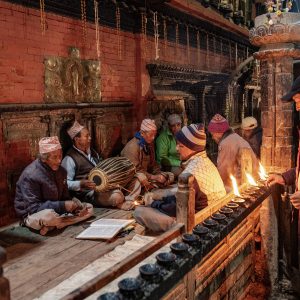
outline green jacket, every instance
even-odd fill
[[[156,159],[158,163],[162,166],[175,167],[179,167],[181,163],[179,155],[176,149],[176,142],[175,138],[172,134],[169,129],[167,129],[162,132],[161,133],[156,140]]]

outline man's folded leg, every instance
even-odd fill
[[[36,230],[40,230],[40,235],[45,235],[47,232],[56,228],[60,229],[87,219],[93,215],[93,206],[87,202],[86,212],[79,216],[75,216],[67,218],[58,214],[52,209],[46,209],[30,215],[24,220],[24,224],[28,227]]]
[[[150,207],[140,206],[135,208],[135,210],[133,214],[134,217],[138,223],[144,226],[144,227],[156,232],[166,231],[172,227],[176,222],[176,219],[165,214],[156,209]]]

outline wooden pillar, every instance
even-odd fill
[[[0,248],[0,300],[8,300],[10,299],[9,282],[3,275],[3,265],[6,260],[6,254],[5,250],[1,247]]]
[[[178,179],[178,190],[176,196],[177,205],[176,206],[176,214],[177,222],[185,225],[184,232],[192,232],[193,227],[195,226],[195,191],[193,187],[194,178],[191,174],[187,173],[185,174],[181,174]]]

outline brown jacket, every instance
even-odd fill
[[[128,158],[135,166],[136,168],[136,172],[144,175],[144,179],[150,179],[150,175],[152,174],[156,174],[160,172],[160,168],[155,159],[154,144],[149,145],[150,150],[150,154],[146,154],[144,150],[138,145],[139,141],[138,139],[134,137],[127,143],[121,152],[121,156]],[[144,180],[141,177],[142,181]]]
[[[245,140],[231,129],[225,132],[221,140],[218,145],[218,150],[217,167],[225,186],[226,190],[229,191],[232,187],[230,176],[232,174],[237,180],[238,184],[241,184],[241,163],[240,154],[242,148],[247,148],[251,149],[252,155],[252,163],[253,167],[252,168],[255,174],[257,168],[258,162],[256,156],[248,142]]]

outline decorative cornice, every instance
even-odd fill
[[[262,50],[253,54],[254,58],[259,60],[270,59],[270,58],[275,59],[284,57],[299,58],[300,56],[300,49],[281,48],[281,49]]]
[[[221,76],[228,77],[229,75],[230,74],[223,73],[219,73],[209,72],[198,69],[192,68],[188,66],[183,66],[171,64],[165,64],[149,63],[151,64],[147,64],[147,67],[150,77],[153,78],[157,77],[165,79],[182,80],[186,80],[198,82],[208,77],[209,76]]]
[[[285,43],[300,42],[300,23],[292,24],[286,24],[278,23],[273,25],[269,25],[265,24],[252,28],[249,33],[249,38],[251,43],[256,46],[260,46],[268,44],[277,43]]]

